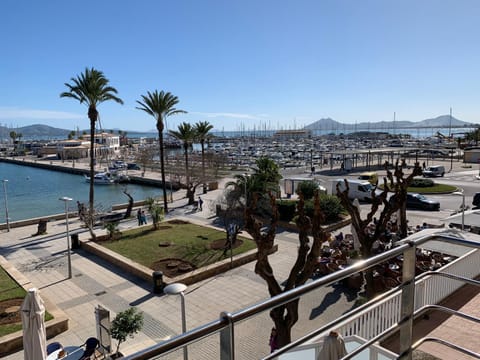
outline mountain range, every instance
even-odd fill
[[[307,130],[332,130],[339,129],[352,131],[355,130],[367,130],[378,131],[396,128],[394,129],[409,128],[407,129],[426,127],[445,127],[447,128],[451,126],[456,127],[475,127],[479,125],[470,123],[455,118],[455,117],[448,115],[442,115],[435,118],[422,120],[417,122],[401,120],[401,121],[362,122],[355,124],[346,124],[338,122],[330,118],[324,118],[317,121],[304,127]]]
[[[330,118],[324,118],[314,122],[304,127],[307,130],[333,130],[340,129],[344,131],[369,130],[376,131],[386,131],[393,128],[397,129],[406,128],[433,127],[443,127],[448,128],[449,126],[460,127],[477,127],[479,124],[469,123],[461,120],[449,115],[442,115],[435,118],[422,120],[417,122],[409,121],[392,121],[370,122],[363,122],[355,124],[349,124],[338,122]],[[10,131],[14,131],[18,134],[22,134],[23,139],[40,139],[67,138],[71,130],[62,129],[40,124],[25,126],[12,129],[4,126],[0,126],[0,138],[9,138]],[[135,134],[135,131],[128,131],[127,134]],[[83,133],[84,129],[79,132]],[[88,128],[86,131],[89,132]]]

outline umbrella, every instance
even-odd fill
[[[352,223],[350,228],[353,238],[353,245],[355,250],[359,251],[361,246],[358,235],[354,226]],[[356,207],[357,207],[359,214],[361,213],[361,209],[359,201],[356,197],[353,201],[353,205]]]
[[[46,334],[44,318],[45,310],[44,303],[40,296],[36,288],[32,288],[28,292],[21,307],[21,312],[23,332],[24,358],[26,360],[42,360],[46,359]]]
[[[316,360],[336,360],[340,359],[346,355],[347,355],[346,347],[343,339],[341,335],[336,332],[332,332],[324,339],[323,346]]]

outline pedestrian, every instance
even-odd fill
[[[271,331],[270,340],[269,338],[270,352],[272,353],[276,350],[278,349],[278,338],[277,331],[275,327],[273,327]]]
[[[146,216],[145,211],[142,211],[141,214],[141,222],[142,226],[143,224],[147,224]]]
[[[203,200],[202,200],[200,196],[198,198],[198,206],[200,211],[202,211]]]
[[[142,225],[142,214],[141,209],[138,209],[137,214],[137,216],[138,226]]]

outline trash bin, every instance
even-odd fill
[[[165,286],[164,282],[163,281],[163,272],[161,271],[155,271],[152,273],[153,285],[153,292],[159,294],[157,293],[162,293]]]
[[[72,249],[78,249],[80,248],[79,235],[77,234],[72,234],[71,237],[71,245]]]

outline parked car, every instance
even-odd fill
[[[128,163],[127,165],[127,169],[132,170],[139,170],[141,169],[140,166],[135,163]]]
[[[472,204],[475,207],[480,207],[480,192],[476,192],[478,193],[475,193],[473,197]]]
[[[426,177],[443,177],[445,173],[445,169],[444,166],[438,165],[434,166],[430,166],[423,170],[423,176]]]
[[[378,174],[375,172],[364,172],[359,175],[358,179],[370,182],[372,185],[376,185],[378,181]]]
[[[406,204],[407,209],[432,210],[436,211],[440,210],[440,204],[438,201],[430,199],[421,194],[417,193],[407,193]],[[390,198],[390,201],[394,201],[395,195]]]

